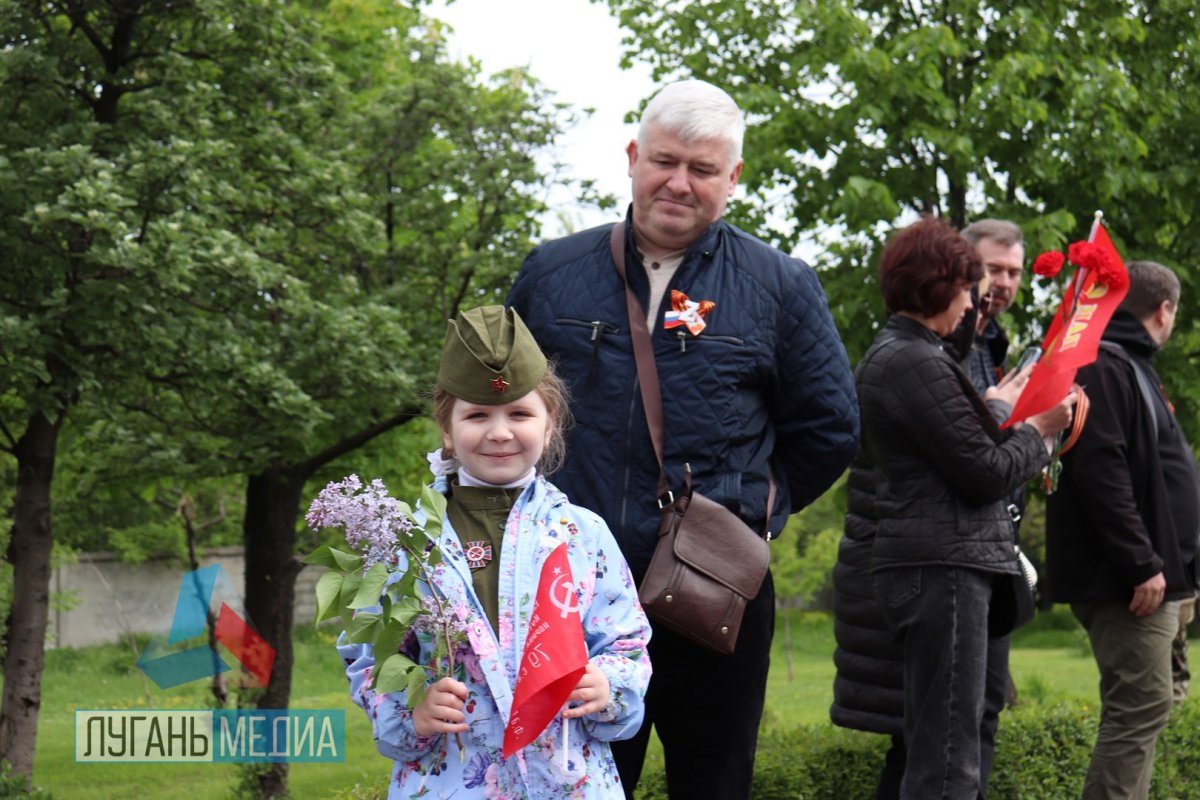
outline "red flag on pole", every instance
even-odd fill
[[[588,658],[578,601],[567,555],[567,545],[563,542],[553,550],[542,567],[525,645],[520,662],[510,717],[504,736],[503,754],[506,759],[540,735],[559,712],[586,670]]]
[[[1037,363],[1008,420],[1003,427],[1008,427],[1051,408],[1061,401],[1071,389],[1078,369],[1096,360],[1101,337],[1110,319],[1128,291],[1128,279],[1123,262],[1098,217],[1087,240],[1092,252],[1076,249],[1081,243],[1072,244],[1070,251],[1072,261],[1081,260],[1056,312],[1042,344],[1044,355]]]

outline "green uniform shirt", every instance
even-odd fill
[[[455,481],[451,485],[451,493],[447,505],[447,516],[460,541],[472,572],[473,586],[494,631],[498,632],[498,589],[500,556],[505,526],[512,507],[524,488],[513,488],[462,486]]]

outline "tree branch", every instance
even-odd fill
[[[365,428],[338,441],[326,449],[295,465],[295,471],[308,476],[325,464],[361,446],[377,436],[423,415],[423,409],[418,403],[405,408],[395,415]]]
[[[74,27],[82,31],[100,55],[106,66],[111,66],[112,49],[107,46],[103,40],[87,20],[86,11],[76,8],[75,10],[69,11],[67,15]]]

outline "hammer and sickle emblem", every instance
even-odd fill
[[[571,613],[579,613],[578,600],[573,582],[569,580],[567,574],[560,574],[554,578],[549,591],[550,600],[555,607],[559,609],[561,618],[565,619]]]

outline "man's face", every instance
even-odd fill
[[[632,180],[634,230],[642,248],[655,254],[687,249],[709,225],[722,216],[729,198],[735,190],[742,166],[741,160],[734,164],[729,143],[719,140],[685,142],[676,135],[653,125],[648,128],[642,149],[635,140],[628,145],[629,173]]]
[[[1023,269],[1024,248],[1022,244],[1006,246],[990,238],[983,238],[976,245],[976,249],[982,261],[989,280],[990,304],[981,304],[980,315],[996,317],[1010,306],[1020,285]]]

